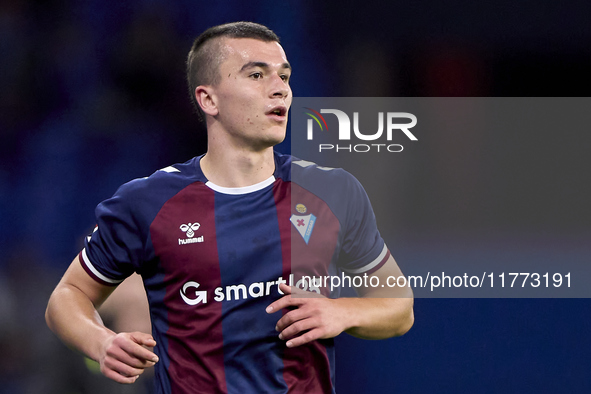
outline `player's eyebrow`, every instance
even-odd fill
[[[240,71],[243,71],[250,68],[260,67],[261,68],[267,69],[270,67],[268,63],[257,61],[252,61],[243,65]],[[292,70],[291,65],[287,62],[281,65],[282,70],[283,69],[287,69]]]

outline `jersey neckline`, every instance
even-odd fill
[[[208,180],[205,185],[215,191],[220,193],[234,195],[246,194],[258,191],[263,189],[274,183],[275,179],[275,175],[271,175],[270,177],[263,181],[249,186],[241,187],[226,187],[220,186]]]
[[[205,186],[206,186],[215,191],[223,194],[234,195],[239,195],[252,193],[263,189],[273,184],[277,178],[276,178],[275,174],[277,170],[277,160],[276,153],[274,150],[274,155],[275,169],[273,174],[268,178],[258,183],[252,185],[241,187],[226,187],[218,185],[207,179],[201,168],[200,161],[206,155],[204,154],[197,157],[196,167],[203,177]]]

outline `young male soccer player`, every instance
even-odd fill
[[[239,22],[210,28],[194,42],[187,63],[188,81],[193,100],[205,120],[208,132],[208,153],[123,185],[114,196],[97,206],[97,227],[54,291],[45,314],[49,327],[66,342],[100,363],[102,374],[120,383],[133,383],[145,368],[155,366],[156,393],[334,393],[334,355],[332,338],[344,331],[362,338],[385,338],[405,333],[413,323],[412,294],[409,288],[369,287],[359,289],[359,298],[329,298],[325,288],[315,297],[295,297],[289,284],[295,259],[304,274],[325,276],[345,272],[355,275],[372,274],[385,284],[388,277],[402,275],[379,234],[368,198],[359,183],[345,171],[320,169],[314,164],[273,152],[273,147],[284,139],[292,95],[289,83],[291,68],[275,33],[255,23]],[[135,271],[142,275],[149,301],[153,335],[137,332],[114,333],[103,325],[96,309],[121,281]]]

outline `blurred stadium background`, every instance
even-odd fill
[[[94,207],[124,182],[204,152],[205,135],[191,109],[184,82],[184,59],[194,37],[209,26],[239,19],[265,23],[279,34],[294,69],[292,84],[296,96],[588,96],[590,91],[591,49],[591,3],[584,1],[542,1],[442,2],[427,0],[414,2],[346,1],[229,1],[220,2],[145,0],[126,3],[110,1],[0,1],[0,393],[34,393],[149,393],[149,376],[132,387],[110,385],[87,366],[82,357],[66,349],[45,326],[43,315],[48,296],[94,225]],[[426,146],[399,202],[403,208],[379,215],[393,252],[403,269],[412,263],[414,250],[429,255],[429,243],[421,243],[421,233],[460,252],[469,235],[504,234],[510,242],[472,247],[469,257],[507,246],[526,259],[549,253],[559,263],[571,253],[589,255],[589,150],[591,134],[573,135],[562,129],[545,136],[525,129],[521,136],[475,134],[461,144],[442,138],[436,146]],[[338,338],[337,393],[388,392],[415,393],[590,392],[591,319],[588,300],[518,299],[416,299],[416,326],[403,338],[372,343],[344,336]],[[483,211],[474,189],[485,186],[498,191],[493,204]],[[548,160],[528,160],[529,154]],[[289,151],[289,140],[280,149]],[[487,178],[474,169],[484,169]]]

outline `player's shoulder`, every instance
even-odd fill
[[[318,177],[328,179],[337,179],[342,178],[344,179],[354,177],[349,173],[341,168],[328,167],[319,165],[311,161],[305,160],[288,154],[284,154],[274,151],[277,171],[280,177],[287,178],[304,176],[309,177]]]
[[[359,185],[358,180],[350,173],[342,168],[319,165],[317,163],[292,156],[291,169],[292,182],[307,188],[327,188],[334,191],[345,189]]]
[[[134,179],[124,184],[117,190],[116,195],[127,197],[132,199],[164,193],[169,194],[171,192],[180,191],[189,184],[200,181],[204,181],[204,177],[199,167],[198,162],[201,157],[195,157],[185,162],[174,164],[160,169],[146,177]]]
[[[364,201],[367,197],[364,189],[360,182],[350,173],[342,168],[328,167],[290,155],[282,155],[276,153],[276,178],[278,172],[281,179],[290,181],[292,185],[292,196],[314,195],[325,202],[334,209],[339,210],[338,207],[344,207]]]

